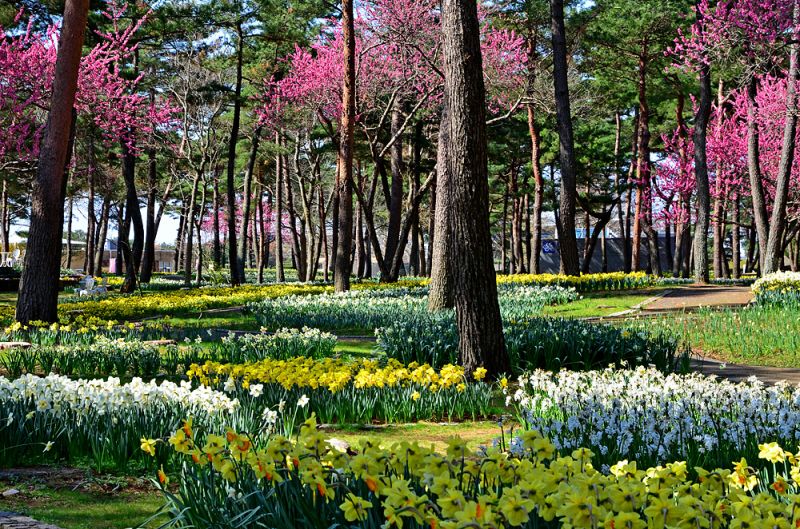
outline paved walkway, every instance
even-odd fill
[[[748,379],[749,377],[754,376],[767,385],[773,385],[780,381],[786,381],[794,385],[800,384],[800,369],[753,366],[725,363],[706,357],[700,357],[694,356],[691,360],[691,366],[693,370],[707,375],[717,375],[718,377],[727,379],[733,382],[740,382]]]
[[[732,286],[724,286],[690,285],[683,287],[677,287],[669,291],[664,295],[643,306],[641,311],[648,312],[671,311],[713,306],[718,307],[737,307],[749,304],[754,299],[750,287]]]
[[[9,512],[0,512],[0,529],[59,529],[57,526],[41,523],[29,517]]]

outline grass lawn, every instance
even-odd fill
[[[64,529],[123,529],[137,526],[152,517],[164,504],[161,494],[153,489],[117,492],[107,492],[91,487],[87,490],[73,490],[69,487],[56,487],[31,481],[12,483],[0,482],[0,488],[5,491],[13,487],[21,492],[13,496],[0,498],[0,511],[17,512],[31,517],[39,521],[56,525]],[[159,517],[151,522],[147,527],[156,528],[166,521],[166,517]]]
[[[335,348],[336,352],[353,356],[375,356],[376,352],[375,349],[376,345],[374,340],[340,339]]]
[[[331,437],[345,441],[356,450],[363,442],[368,441],[388,447],[395,443],[406,441],[411,442],[416,441],[425,446],[433,445],[436,450],[442,451],[447,448],[447,439],[454,436],[458,436],[467,441],[470,448],[475,449],[481,445],[491,446],[492,442],[501,437],[501,431],[497,422],[489,421],[478,421],[449,424],[422,422],[411,424],[378,426],[373,428],[326,429],[324,432]]]
[[[615,313],[631,309],[635,306],[657,295],[667,289],[666,287],[657,287],[644,290],[612,291],[602,291],[583,294],[581,299],[562,305],[548,306],[544,308],[543,314],[550,316],[579,318],[608,316]]]
[[[653,324],[665,326],[677,333],[696,351],[729,362],[753,365],[800,368],[800,309],[787,307],[749,307],[744,309],[706,310],[690,313],[683,313],[661,319]]]

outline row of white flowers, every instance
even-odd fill
[[[124,385],[116,377],[105,380],[74,380],[63,376],[51,374],[46,377],[26,375],[14,380],[0,378],[0,458],[21,457],[42,451],[38,444],[68,456],[91,456],[99,466],[107,464],[123,466],[132,458],[139,456],[138,441],[139,437],[158,438],[167,435],[188,418],[194,418],[198,424],[212,428],[231,422],[240,407],[239,402],[218,391],[203,387],[193,389],[187,381],[177,384],[170,382],[145,381],[136,378]]]
[[[249,304],[248,308],[262,325],[271,329],[285,327],[300,327],[305,326],[328,329],[347,328],[373,329],[388,326],[398,321],[418,318],[427,314],[427,288],[402,288],[351,291],[343,294],[326,294],[311,296],[298,295],[273,298]],[[516,319],[540,313],[543,306],[567,303],[580,298],[578,293],[573,287],[551,286],[529,286],[513,284],[500,284],[498,290],[501,310],[505,318]]]
[[[699,374],[664,374],[654,369],[638,368],[631,370],[607,370],[583,372],[561,371],[557,373],[538,371],[519,377],[519,388],[507,399],[518,407],[520,418],[528,428],[537,430],[551,439],[557,448],[567,450],[582,447],[589,447],[605,461],[632,459],[648,464],[685,459],[695,464],[722,464],[756,451],[758,442],[778,441],[787,446],[795,446],[800,438],[800,388],[783,383],[768,388],[754,377],[743,383],[734,383]]]

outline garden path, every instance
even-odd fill
[[[643,306],[642,310],[647,312],[670,311],[686,309],[696,309],[702,307],[735,307],[747,305],[753,300],[753,294],[750,287],[744,286],[722,286],[700,285],[692,285],[673,289]]]
[[[0,529],[59,529],[57,526],[41,523],[29,517],[9,512],[0,512]]]
[[[714,375],[735,382],[744,381],[753,376],[769,386],[783,380],[793,385],[800,384],[800,369],[792,368],[765,367],[726,363],[711,358],[700,356],[693,356],[690,362],[692,369],[706,375]]]

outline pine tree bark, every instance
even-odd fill
[[[488,162],[487,153],[485,94],[480,43],[480,34],[476,2],[469,0],[442,0],[443,61],[446,81],[444,97],[447,103],[449,117],[446,122],[449,136],[447,162],[449,178],[445,193],[450,197],[448,207],[453,209],[448,216],[452,223],[451,252],[457,265],[448,270],[454,277],[454,295],[459,341],[460,360],[468,376],[481,366],[485,367],[491,377],[497,377],[510,371],[509,357],[506,351],[499,307],[489,220]]]
[[[88,0],[66,0],[61,33],[59,39],[50,109],[42,140],[36,176],[32,182],[30,227],[16,312],[16,320],[24,324],[34,320],[53,322],[58,320],[57,307],[66,185],[65,170],[74,135],[75,117],[74,105],[79,67],[88,13]]]
[[[335,251],[334,288],[337,293],[350,290],[353,207],[353,187],[352,183],[354,138],[356,74],[355,65],[355,40],[353,0],[342,0],[342,28],[344,45],[343,54],[344,71],[342,101],[342,110],[338,150],[336,187],[338,198],[338,233]]]
[[[697,185],[696,198],[697,216],[695,234],[693,244],[694,266],[694,277],[697,282],[704,283],[708,282],[709,277],[707,244],[710,212],[710,199],[707,154],[707,143],[706,136],[711,107],[711,84],[709,67],[706,65],[701,68],[699,78],[699,99],[695,116],[694,145],[695,172]]]
[[[564,0],[551,0],[551,21],[554,71],[554,87],[556,106],[556,113],[560,144],[561,189],[559,210],[561,222],[559,233],[559,243],[561,272],[567,275],[579,275],[579,261],[575,228],[576,200],[576,166],[569,94],[566,40],[564,20]]]
[[[241,96],[243,77],[243,52],[244,44],[243,29],[241,21],[237,21],[236,27],[237,39],[237,54],[235,87],[233,99],[233,115],[228,147],[226,182],[227,212],[228,252],[231,282],[231,286],[238,286],[241,282],[239,267],[236,227],[236,200],[235,177],[236,149],[238,141],[241,116]]]
[[[447,159],[449,146],[449,129],[448,125],[449,113],[446,99],[443,103],[438,141],[437,160],[437,170],[435,187],[432,195],[433,221],[434,226],[430,236],[431,258],[430,286],[429,290],[428,303],[429,310],[437,310],[454,307],[453,289],[452,258],[450,254],[451,223],[449,216],[452,207],[448,193],[451,186]]]

